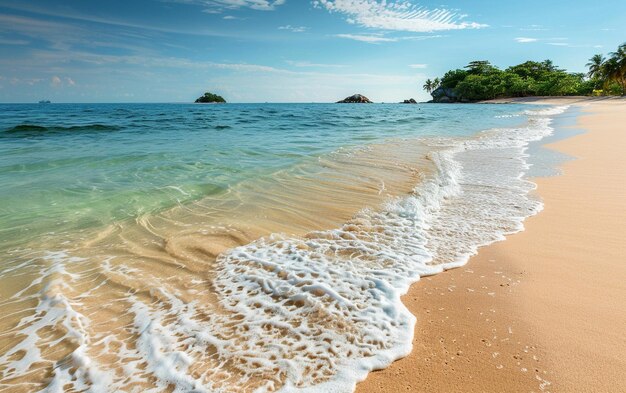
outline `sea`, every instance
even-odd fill
[[[0,104],[0,390],[11,392],[350,392],[371,370],[383,368],[410,352],[414,325],[421,322],[403,306],[399,298],[421,277],[464,265],[477,249],[523,229],[523,220],[543,209],[530,176],[534,168],[553,167],[558,160],[534,146],[554,136],[555,120],[572,110],[565,107],[510,104],[223,104]]]

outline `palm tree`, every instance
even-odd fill
[[[427,91],[430,94],[435,88],[433,83],[434,82],[429,79],[427,79],[424,84],[423,87],[423,89]]]
[[[586,66],[589,70],[587,74],[589,78],[594,79],[602,79],[604,75],[603,74],[603,65],[607,59],[601,54],[597,54],[590,58]]]
[[[439,79],[438,77],[433,80],[433,90],[435,90],[440,87],[441,82],[440,77]]]
[[[605,63],[605,69],[608,79],[612,80],[616,82],[621,86],[622,90],[622,96],[626,95],[626,42],[618,47],[618,51],[610,53],[610,58]]]

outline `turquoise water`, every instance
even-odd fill
[[[151,213],[209,195],[225,193],[238,183],[270,176],[275,172],[346,147],[368,144],[399,137],[444,136],[467,136],[484,129],[510,126],[524,121],[519,117],[507,117],[522,112],[521,105],[425,105],[247,104],[207,105],[170,104],[63,104],[35,105],[0,105],[0,248],[19,246],[24,239],[50,232],[56,233],[106,224]]]
[[[532,193],[536,185],[525,179],[533,162],[542,170],[556,161],[534,157],[538,144],[553,134],[553,118],[567,111],[565,107],[538,108],[519,105],[438,105],[238,104],[216,105],[160,104],[53,104],[49,105],[0,105],[0,316],[0,387],[18,391],[251,392],[350,392],[367,373],[409,353],[416,320],[401,303],[401,295],[420,277],[463,265],[479,246],[503,239],[506,234],[522,230],[523,219],[540,211],[542,204]]]

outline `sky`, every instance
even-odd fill
[[[449,69],[461,68],[473,60],[488,60],[502,68],[528,60],[552,59],[556,65],[573,72],[584,72],[587,60],[594,54],[611,52],[626,40],[626,0],[606,0],[600,3],[576,0],[528,0],[524,1],[482,0],[414,1],[366,0],[0,0],[0,102],[36,102],[45,98],[55,102],[190,102],[207,91],[222,95],[230,102],[333,102],[358,92],[377,102],[395,102],[410,98],[426,101],[429,97],[421,87],[426,79],[441,76]]]

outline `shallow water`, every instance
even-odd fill
[[[537,212],[542,205],[530,195],[534,185],[521,178],[528,170],[527,144],[551,134],[550,118],[564,109],[532,109],[516,105],[141,105],[67,105],[0,105],[0,245],[0,310],[5,317],[0,323],[0,386],[18,391],[61,390],[126,391],[253,391],[338,389],[346,392],[371,369],[382,367],[409,350],[414,319],[404,308],[398,298],[420,276],[461,264],[479,247],[520,229],[523,218]]]

